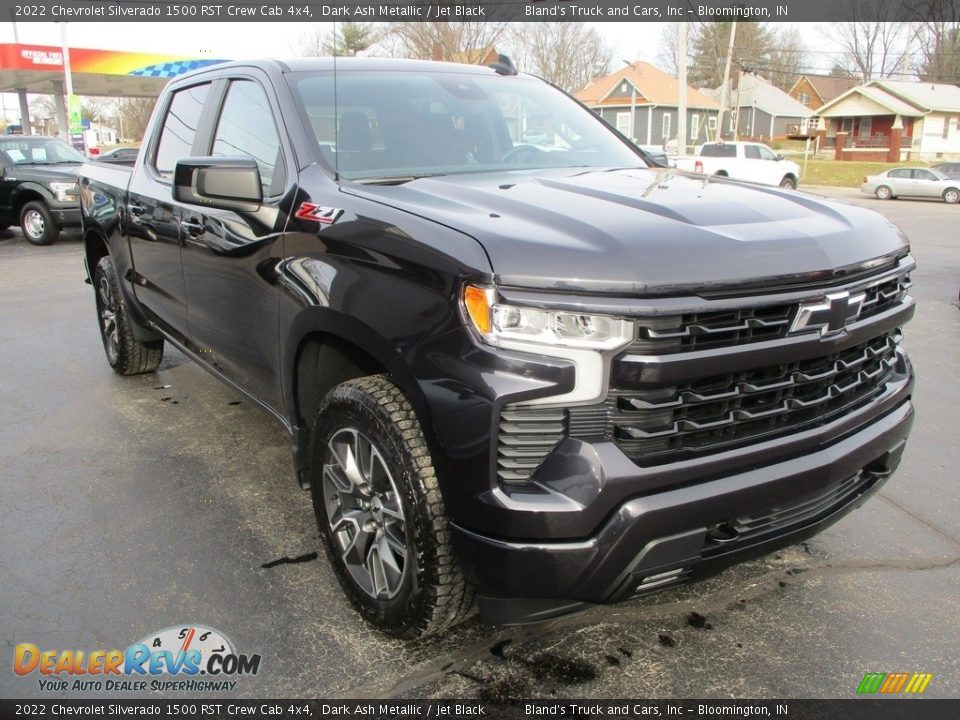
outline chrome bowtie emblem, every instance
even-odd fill
[[[821,335],[824,336],[839,332],[845,328],[847,323],[859,317],[865,298],[864,292],[852,296],[848,291],[826,295],[825,300],[821,302],[801,304],[790,329],[791,333],[806,331],[819,330]]]

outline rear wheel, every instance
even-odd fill
[[[892,191],[890,187],[882,185],[875,190],[875,194],[878,199],[883,200],[890,200],[893,196]]]
[[[949,204],[955,204],[960,202],[960,190],[953,188],[949,188],[943,192],[942,198],[945,202]]]
[[[326,396],[313,422],[311,492],[317,520],[329,559],[348,598],[363,618],[387,633],[408,638],[440,633],[466,618],[473,609],[473,593],[462,574],[452,549],[445,508],[438,488],[436,474],[418,420],[403,393],[384,374],[343,382]]]
[[[133,332],[133,325],[125,306],[116,272],[108,255],[97,263],[94,274],[96,305],[100,323],[100,330],[106,355],[110,366],[120,375],[133,375],[154,371],[161,362],[164,347],[163,340],[140,342],[135,339]]]
[[[35,245],[49,245],[56,241],[61,231],[53,219],[45,203],[41,201],[34,201],[25,204],[21,211],[21,230],[28,241]]]

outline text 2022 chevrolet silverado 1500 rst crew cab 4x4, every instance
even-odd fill
[[[375,59],[232,63],[178,78],[162,94],[134,169],[90,163],[80,172],[87,261],[108,361],[122,375],[154,370],[167,341],[262,405],[290,430],[300,482],[310,486],[321,534],[344,590],[365,618],[391,632],[409,637],[445,629],[469,613],[476,597],[482,617],[497,624],[532,621],[665,588],[811,535],[865,500],[897,467],[912,420],[912,371],[899,339],[915,303],[907,293],[913,263],[904,235],[874,212],[792,193],[648,167],[631,143],[559,90],[501,64],[493,68]],[[549,153],[522,140],[534,130],[552,137]]]

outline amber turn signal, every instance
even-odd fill
[[[491,315],[490,290],[472,285],[468,285],[464,287],[463,302],[468,314],[476,329],[482,334],[489,334],[492,328]]]

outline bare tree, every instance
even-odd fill
[[[768,66],[765,70],[763,67],[758,68],[759,73],[774,85],[785,91],[792,87],[798,77],[796,69],[800,67],[805,67],[808,53],[800,30],[794,25],[783,24],[775,27],[773,43],[766,55]]]
[[[503,45],[519,69],[539,76],[569,92],[581,89],[594,77],[607,73],[612,59],[612,51],[598,31],[586,23],[571,22],[563,23],[544,22],[540,23],[517,23],[512,25]]]
[[[123,129],[123,138],[142,139],[156,102],[156,98],[138,97],[120,98],[117,103],[117,114]]]
[[[661,32],[658,44],[658,50],[657,59],[659,67],[666,72],[673,75],[679,75],[679,63],[678,59],[679,51],[679,23],[673,22],[668,23],[661,23]]]
[[[873,79],[888,77],[902,72],[907,59],[904,54],[904,45],[906,41],[906,23],[894,21],[900,9],[900,0],[871,0],[868,2],[856,2],[845,6],[849,20],[831,26],[827,33],[839,46],[843,52],[842,66],[848,69],[861,81],[868,82]],[[863,17],[870,17],[866,22]]]
[[[507,23],[497,22],[411,22],[393,24],[387,40],[391,42],[391,54],[420,59],[461,60],[464,54],[495,48],[504,40],[508,29]]]

